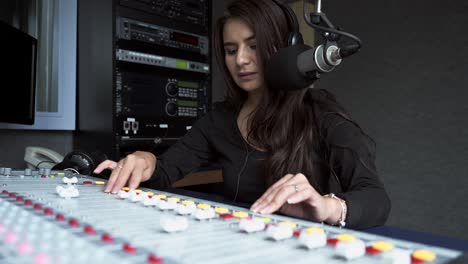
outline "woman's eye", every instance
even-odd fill
[[[249,47],[253,50],[256,50],[256,45],[252,45]]]
[[[236,50],[234,49],[226,49],[225,51],[227,55],[234,55],[236,52]]]

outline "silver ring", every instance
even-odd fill
[[[296,184],[292,187],[294,187],[294,191],[297,192],[299,191],[298,185]]]
[[[117,164],[117,168],[122,169],[123,167],[123,166],[119,164],[118,166]]]

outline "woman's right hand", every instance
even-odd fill
[[[156,167],[157,159],[155,155],[149,152],[140,151],[136,151],[118,162],[110,160],[106,160],[99,164],[93,172],[97,174],[101,173],[104,169],[109,169],[113,171],[106,185],[105,192],[117,193],[118,191],[128,183],[129,188],[133,190],[137,188],[141,182],[149,180],[153,173]]]

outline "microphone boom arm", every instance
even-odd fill
[[[334,42],[338,42],[341,37],[345,37],[354,41],[356,43],[353,45],[349,45],[344,53],[342,58],[353,54],[358,51],[362,46],[362,41],[357,37],[349,33],[342,31],[337,27],[335,27],[327,17],[326,14],[321,11],[321,0],[315,0],[315,11],[310,13],[308,12],[307,5],[308,0],[303,0],[303,14],[305,22],[310,26],[315,29],[319,31],[326,41]]]

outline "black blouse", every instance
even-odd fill
[[[224,196],[228,199],[240,202],[254,203],[266,190],[265,180],[262,175],[262,163],[267,154],[251,147],[243,138],[237,125],[237,112],[228,109],[223,102],[215,105],[213,110],[195,123],[187,134],[163,154],[157,157],[157,164],[156,169],[150,181],[151,185],[158,188],[166,188],[176,181],[206,165],[218,164],[221,168],[223,173]],[[374,156],[369,147],[368,140],[357,126],[339,115],[321,113],[320,131],[321,141],[326,149],[327,157],[320,157],[319,152],[313,153],[314,161],[314,186],[319,193],[324,194],[333,193],[346,201],[348,209],[346,224],[351,228],[361,229],[384,224],[390,211],[390,201],[382,182],[376,174]]]

